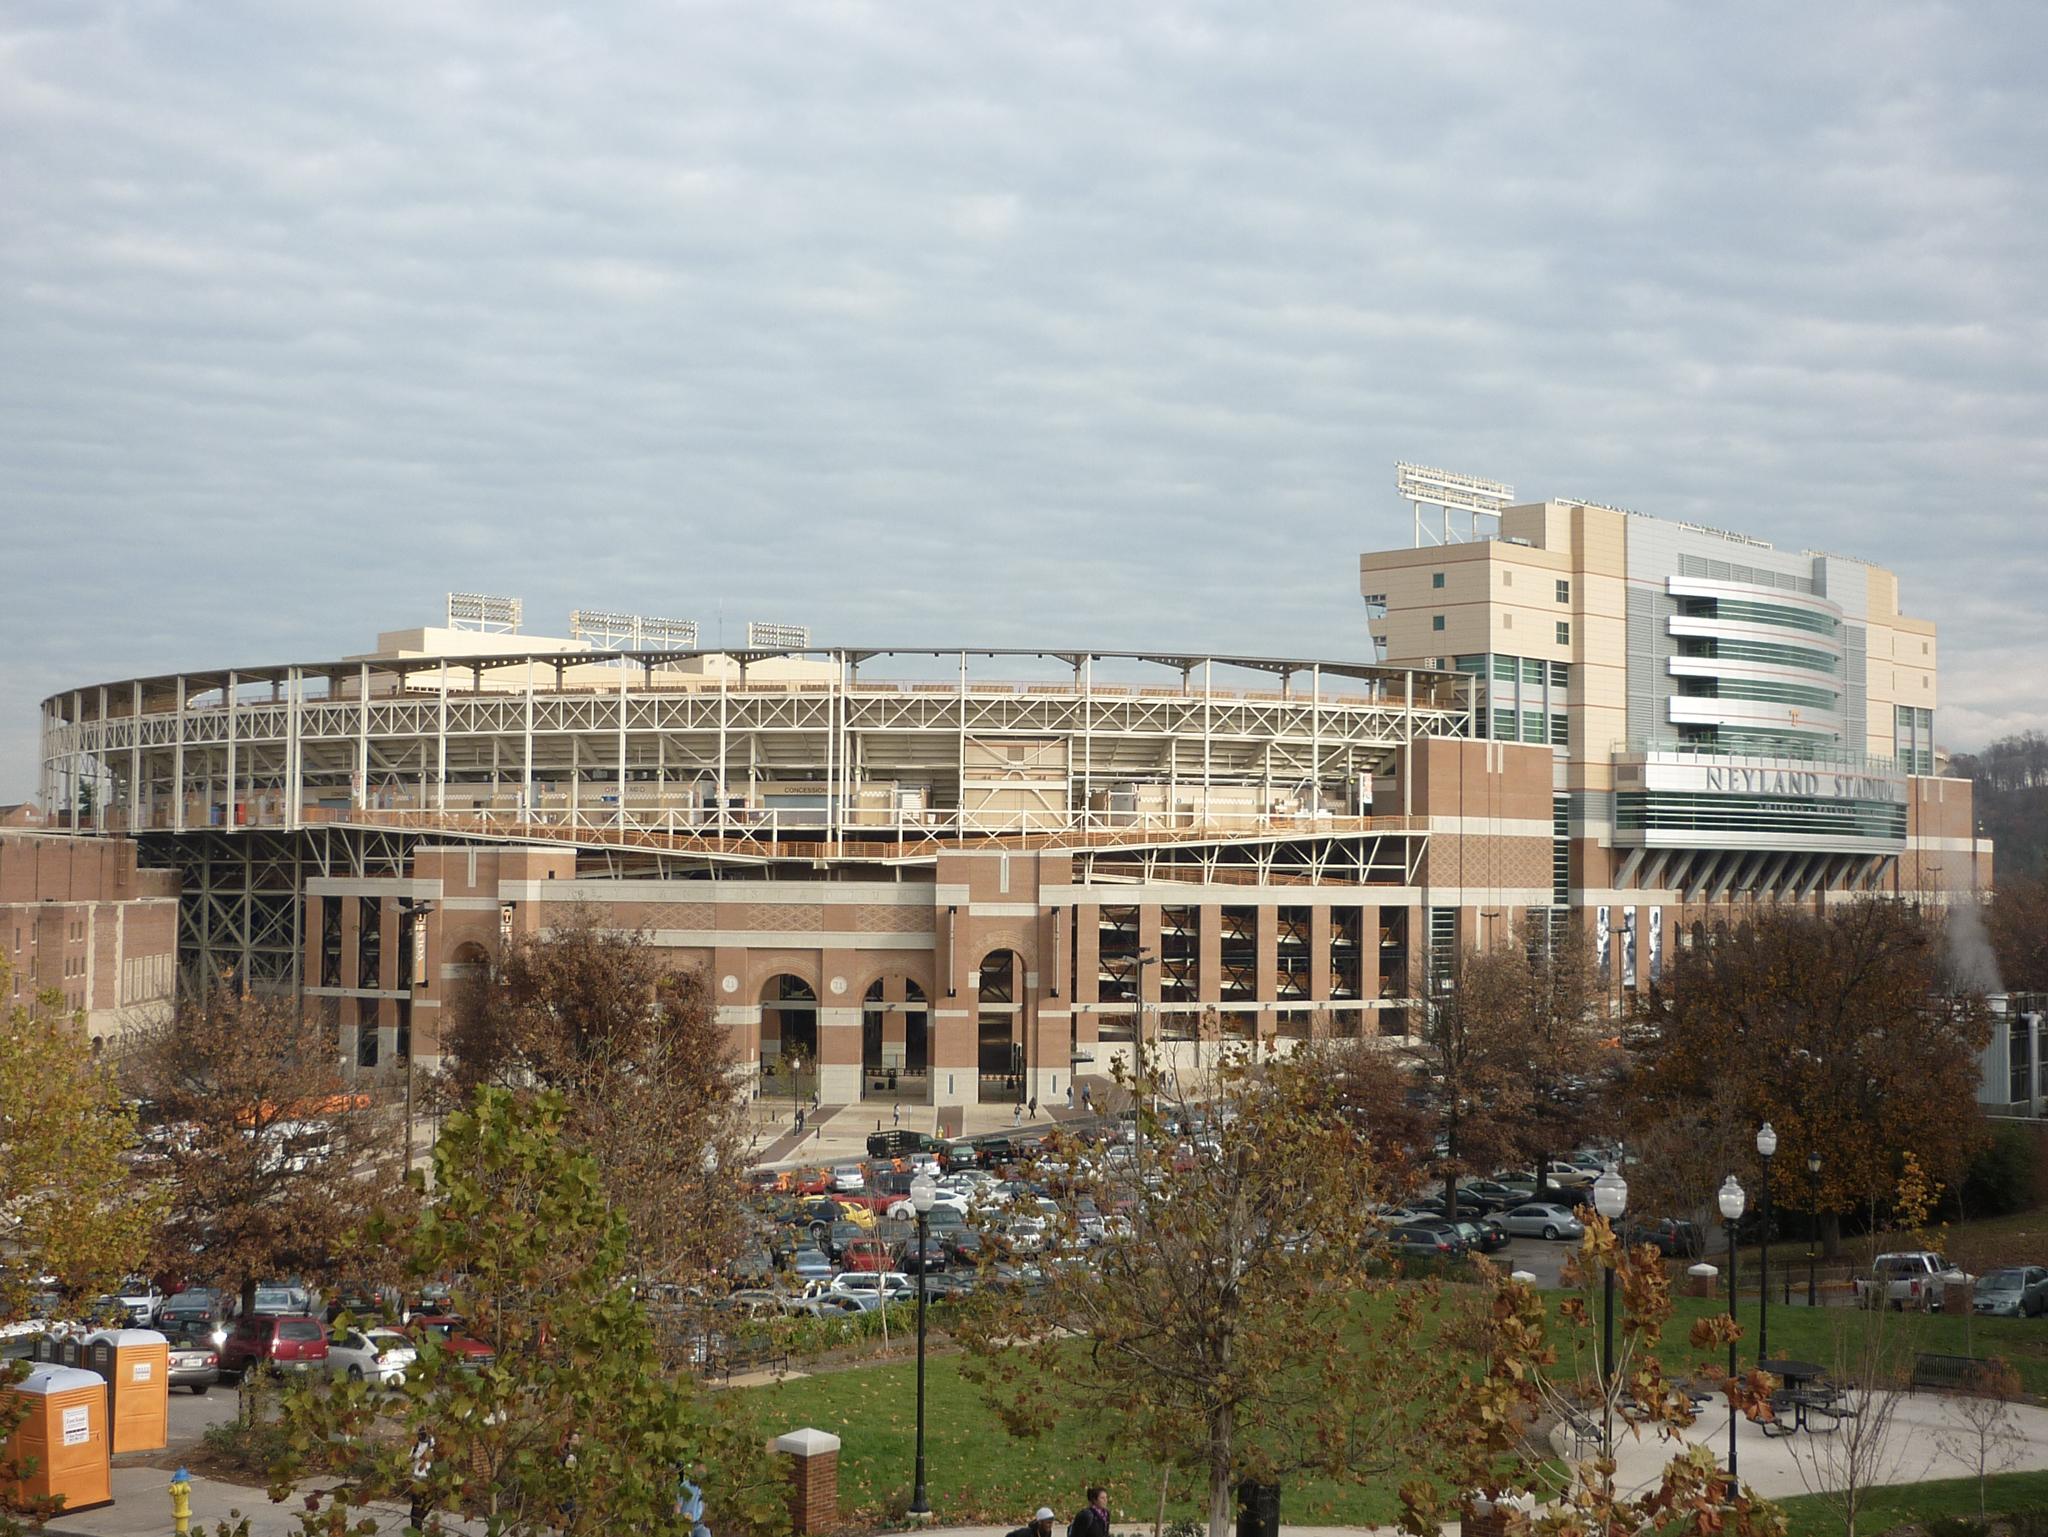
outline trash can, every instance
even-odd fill
[[[1265,1483],[1247,1479],[1239,1484],[1237,1489],[1238,1507],[1237,1537],[1280,1537],[1280,1484]]]
[[[50,1364],[35,1367],[27,1377],[7,1390],[27,1401],[27,1415],[6,1441],[3,1455],[8,1462],[34,1462],[33,1470],[16,1485],[19,1495],[29,1498],[60,1498],[65,1515],[111,1503],[111,1451],[107,1425],[107,1384],[96,1374],[76,1367]]]
[[[97,1332],[86,1340],[85,1365],[108,1383],[112,1451],[116,1454],[164,1449],[168,1442],[168,1340],[161,1332],[144,1329],[120,1329]]]

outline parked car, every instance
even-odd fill
[[[1877,1255],[1870,1278],[1859,1278],[1855,1283],[1858,1306],[1874,1308],[1888,1304],[1897,1311],[1909,1308],[1940,1311],[1944,1286],[1968,1282],[1969,1278],[1962,1270],[1934,1251],[1906,1251]]]
[[[1529,1187],[1517,1188],[1491,1180],[1474,1180],[1459,1187],[1460,1205],[1462,1211],[1469,1202],[1477,1202],[1480,1210],[1490,1213],[1526,1201]]]
[[[915,1285],[909,1277],[900,1272],[849,1273],[834,1277],[830,1287],[830,1295],[853,1299],[867,1310],[914,1297]]]
[[[118,1302],[133,1327],[153,1328],[159,1312],[166,1299],[164,1293],[153,1281],[132,1276],[123,1280],[118,1293]]]
[[[416,1315],[407,1324],[407,1331],[417,1346],[432,1340],[466,1367],[481,1368],[495,1364],[495,1350],[488,1344],[467,1334],[465,1321],[458,1316],[447,1314]]]
[[[210,1288],[188,1288],[171,1296],[158,1311],[157,1327],[164,1330],[190,1330],[203,1334],[216,1348],[226,1340],[228,1304],[222,1293]]]
[[[1704,1240],[1696,1224],[1690,1221],[1672,1218],[1633,1219],[1624,1226],[1622,1234],[1624,1243],[1631,1247],[1647,1244],[1654,1245],[1666,1258],[1696,1258],[1704,1252]]]
[[[841,1256],[842,1268],[849,1273],[877,1273],[895,1270],[897,1256],[894,1244],[871,1238],[862,1238],[847,1244]]]
[[[417,1350],[412,1340],[397,1330],[387,1328],[334,1330],[329,1336],[328,1369],[331,1374],[370,1382],[382,1386],[395,1386],[403,1382],[407,1367],[417,1359]]]
[[[791,1255],[789,1266],[791,1274],[801,1281],[816,1280],[829,1280],[833,1273],[833,1267],[828,1255],[820,1248],[808,1245],[797,1249]]]
[[[282,1371],[304,1371],[324,1366],[328,1353],[327,1334],[321,1323],[306,1316],[252,1312],[236,1320],[219,1349],[219,1372],[224,1378],[237,1378],[250,1368],[267,1367]]]
[[[842,1193],[857,1193],[866,1190],[865,1170],[857,1162],[833,1166],[831,1170],[831,1186],[834,1191]]]
[[[1462,1220],[1455,1226],[1470,1250],[1485,1254],[1492,1254],[1505,1247],[1510,1242],[1510,1236],[1496,1219],[1486,1217],[1471,1221]]]
[[[203,1323],[196,1326],[160,1325],[168,1344],[167,1383],[172,1388],[185,1388],[195,1396],[204,1396],[220,1379],[220,1354],[210,1326]]]
[[[1547,1181],[1560,1189],[1572,1189],[1590,1187],[1603,1171],[1597,1166],[1590,1164],[1579,1164],[1564,1160],[1554,1160],[1548,1165]]]
[[[1507,1209],[1497,1220],[1511,1236],[1540,1237],[1552,1241],[1583,1236],[1584,1226],[1572,1210],[1563,1206],[1545,1203],[1527,1203]]]
[[[1466,1251],[1464,1240],[1452,1227],[1409,1224],[1392,1229],[1387,1238],[1389,1252],[1398,1257],[1428,1257],[1450,1260],[1462,1257]]]
[[[1975,1313],[1997,1316],[2023,1317],[2038,1316],[2048,1311],[2048,1269],[2041,1266],[2017,1266],[1990,1271],[1979,1279],[1975,1288],[1972,1306]]]
[[[292,1285],[272,1284],[259,1284],[254,1291],[252,1313],[258,1315],[308,1315],[311,1310],[311,1298],[304,1288]]]

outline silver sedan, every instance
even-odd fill
[[[1561,1206],[1544,1203],[1527,1203],[1507,1209],[1496,1218],[1511,1235],[1525,1237],[1540,1237],[1547,1240],[1574,1239],[1583,1236],[1584,1226],[1572,1210]]]

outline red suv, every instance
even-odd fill
[[[461,1366],[477,1368],[487,1367],[495,1363],[495,1352],[491,1346],[467,1334],[464,1320],[454,1315],[442,1314],[415,1314],[408,1323],[407,1330],[415,1340],[423,1342],[431,1338]]]
[[[237,1319],[219,1350],[219,1371],[223,1377],[238,1377],[250,1367],[267,1365],[280,1370],[305,1370],[324,1366],[328,1355],[328,1335],[320,1322],[308,1316],[253,1314]]]

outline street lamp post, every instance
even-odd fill
[[[928,1517],[931,1513],[927,1490],[925,1447],[926,1413],[926,1328],[928,1216],[935,1202],[937,1187],[928,1168],[920,1171],[912,1182],[910,1196],[916,1219],[918,1244],[916,1423],[914,1483],[909,1514],[915,1517]]]
[[[1811,1230],[1809,1242],[1809,1275],[1807,1305],[1811,1308],[1817,1306],[1817,1265],[1820,1219],[1819,1202],[1821,1159],[1816,1149],[1810,1153],[1807,1161],[1810,1183],[1810,1202]]]
[[[1728,1242],[1728,1315],[1732,1325],[1736,1320],[1737,1226],[1746,1206],[1745,1192],[1732,1173],[1718,1192],[1718,1204],[1726,1226]],[[1735,1380],[1737,1373],[1737,1346],[1731,1332],[1728,1355],[1728,1370],[1730,1381],[1728,1466],[1732,1485],[1737,1479],[1737,1422],[1739,1418],[1735,1394]]]
[[[1603,1390],[1603,1455],[1612,1453],[1612,1413],[1614,1398],[1615,1309],[1614,1264],[1610,1257],[1604,1268],[1603,1349],[1601,1359],[1601,1374]],[[1611,1225],[1618,1223],[1626,1211],[1628,1190],[1627,1182],[1616,1168],[1611,1168],[1594,1180],[1592,1191],[1595,1211]]]
[[[1771,1175],[1772,1161],[1778,1146],[1778,1138],[1770,1122],[1766,1121],[1758,1130],[1756,1146],[1762,1162],[1761,1248],[1760,1261],[1760,1322],[1757,1355],[1759,1362],[1768,1356],[1769,1251],[1771,1232]]]

